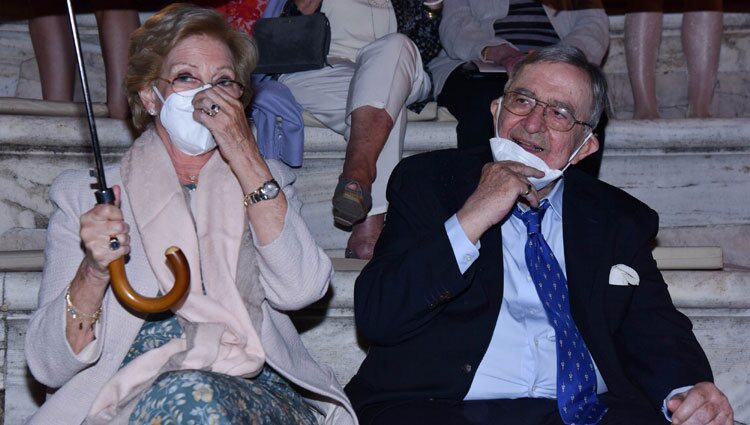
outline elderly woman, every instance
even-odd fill
[[[152,17],[132,35],[126,85],[136,126],[146,129],[116,166],[107,173],[115,183],[116,205],[95,205],[86,171],[64,172],[51,187],[51,198],[55,208],[49,223],[45,265],[37,310],[30,322],[26,342],[27,363],[37,380],[56,390],[31,419],[32,424],[71,423],[272,423],[277,424],[356,423],[349,403],[330,369],[317,364],[305,349],[285,311],[299,309],[324,295],[331,273],[331,262],[316,244],[299,215],[300,204],[292,188],[293,177],[276,162],[262,159],[243,111],[252,96],[246,86],[257,56],[252,40],[231,28],[219,13],[186,5],[172,5]],[[144,315],[124,307],[110,289],[108,263],[127,255],[126,271],[136,290],[149,297],[169,291],[173,278],[161,253],[167,245],[181,246],[191,266],[191,289],[181,306],[163,315]],[[113,234],[120,242],[119,249],[109,244]]]

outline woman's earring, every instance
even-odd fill
[[[156,111],[155,108],[149,108],[147,111],[149,115],[154,116],[156,115]]]

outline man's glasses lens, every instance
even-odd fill
[[[569,131],[577,122],[571,113],[565,108],[547,104],[532,97],[515,92],[509,92],[504,95],[503,104],[504,108],[515,115],[524,116],[529,115],[538,104],[543,107],[543,115],[545,124],[551,129],[559,131]]]

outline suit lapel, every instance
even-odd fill
[[[588,176],[577,175],[578,170],[571,170],[566,174],[565,187],[563,198],[563,231],[566,269],[572,313],[579,323],[589,303],[593,285],[602,266],[599,260],[604,252],[604,242],[607,226],[607,214],[600,212],[605,208],[598,200]]]

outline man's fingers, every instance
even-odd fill
[[[673,411],[673,423],[679,425],[705,424],[712,423],[722,424],[725,423],[731,424],[733,420],[733,415],[731,407],[725,395],[712,383],[705,382],[697,384],[685,394],[681,394],[668,401],[668,407],[671,411],[673,406],[680,401],[680,397],[685,398]]]
[[[539,201],[539,196],[536,190],[533,186],[534,185],[529,184],[530,189],[529,193],[524,196],[523,196],[533,209],[534,208],[538,208],[540,200]]]
[[[667,401],[667,409],[671,412],[675,412],[679,407],[682,403],[684,399],[684,397],[679,397],[679,395]]]
[[[683,396],[682,401],[672,414],[673,424],[678,425],[686,425],[692,422],[688,422],[707,401],[703,394],[700,392],[692,392],[688,395]],[[674,398],[670,402],[676,399]]]
[[[498,167],[506,167],[511,170],[526,177],[532,177],[541,178],[545,175],[543,171],[537,169],[518,162],[512,161],[497,161],[499,162],[491,163]]]
[[[112,187],[115,197],[115,201],[114,206],[118,208],[118,210],[121,204],[121,189],[119,185],[115,185]]]
[[[728,413],[722,411],[711,421],[705,425],[733,425],[734,421],[732,413]]]

